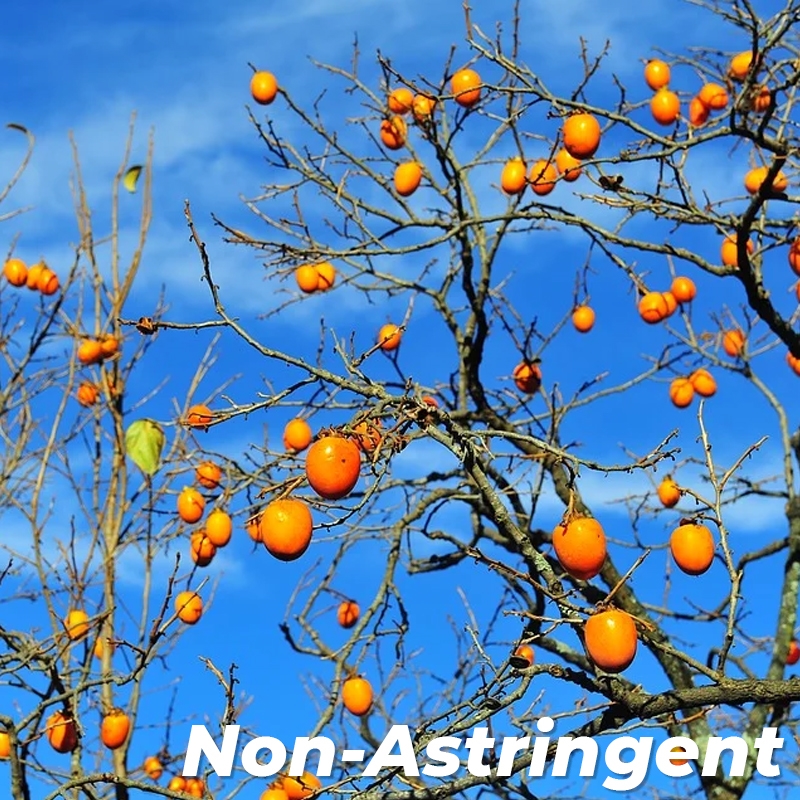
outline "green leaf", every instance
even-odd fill
[[[152,476],[159,468],[161,456],[166,439],[164,432],[158,424],[152,420],[143,419],[132,422],[125,432],[125,443],[127,454],[136,465],[146,474]]]

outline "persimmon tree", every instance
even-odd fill
[[[800,518],[796,474],[800,440],[792,406],[800,349],[796,331],[800,253],[793,214],[796,165],[797,2],[766,18],[747,2],[691,4],[728,29],[728,48],[642,53],[641,83],[626,86],[608,67],[607,48],[576,41],[579,68],[567,93],[529,64],[521,35],[523,12],[492,34],[465,11],[467,49],[455,48],[438,75],[420,75],[380,53],[372,70],[356,50],[350,66],[313,65],[326,77],[324,94],[308,107],[295,100],[290,79],[254,67],[250,119],[265,157],[263,193],[245,201],[249,223],[215,217],[208,227],[184,207],[192,252],[215,310],[206,320],[179,321],[163,307],[137,308],[131,297],[149,225],[151,164],[144,165],[139,245],[124,268],[119,242],[119,190],[131,174],[128,152],[114,182],[110,234],[97,231],[77,174],[75,264],[39,308],[35,336],[4,335],[3,434],[7,444],[2,512],[19,525],[3,582],[8,607],[33,601],[44,621],[33,633],[3,625],[3,674],[19,699],[0,718],[7,731],[12,797],[28,799],[48,782],[51,797],[206,796],[300,800],[320,787],[314,779],[202,776],[202,783],[179,777],[184,743],[169,737],[172,718],[140,719],[141,685],[180,646],[181,623],[201,625],[211,589],[202,572],[230,537],[230,513],[275,568],[304,559],[309,565],[278,624],[287,650],[308,658],[307,683],[319,719],[300,735],[328,735],[344,748],[378,749],[390,724],[409,724],[422,763],[427,742],[487,727],[498,746],[481,771],[464,767],[448,777],[404,776],[399,768],[364,777],[363,766],[337,761],[320,791],[401,800],[489,793],[531,799],[560,785],[530,772],[533,750],[522,748],[499,774],[501,737],[542,735],[541,716],[558,722],[546,758],[554,761],[557,736],[686,736],[698,749],[677,786],[715,800],[779,793],[796,784],[796,643]],[[147,348],[155,337],[189,337],[210,328],[263,363],[270,382],[246,397],[229,388],[196,400],[201,380],[218,372],[212,350],[197,354],[197,376],[169,419],[150,420],[124,389],[132,372],[164,373]],[[265,321],[243,318],[215,280],[215,265],[230,247],[248,248],[264,269]],[[238,700],[236,666],[206,661],[220,685],[221,708],[205,703],[195,716],[265,734]],[[267,440],[236,460],[214,451],[215,434],[263,412],[271,421]],[[464,614],[432,664],[419,644],[428,628],[445,626],[436,591],[458,581]],[[712,736],[742,735],[748,749],[743,775],[701,770]],[[303,303],[322,309],[318,336],[285,340],[263,334]],[[752,541],[736,530],[751,498],[784,506],[780,524]],[[56,475],[75,499],[60,546],[44,535]],[[756,737],[776,726],[785,740],[779,780],[758,774]],[[619,476],[626,518],[591,500],[598,476]],[[117,571],[132,559],[146,577],[138,600],[122,603]],[[101,737],[101,720],[120,707],[131,721],[130,732]],[[130,743],[145,735],[155,764],[128,763]],[[737,175],[735,194],[714,184],[714,158]],[[69,764],[53,751],[53,737],[75,722],[75,742],[68,740]],[[381,569],[352,584],[347,567],[378,560]],[[152,564],[165,554],[173,567],[156,586]],[[345,322],[326,323],[325,309],[352,306]],[[408,611],[419,591],[427,593],[424,619]],[[675,796],[664,776],[649,787],[655,796]],[[605,796],[592,782],[574,794]],[[613,322],[614,337],[591,344]],[[623,449],[609,458],[609,434]],[[160,723],[159,741],[142,729]]]

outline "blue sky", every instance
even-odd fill
[[[330,83],[324,109],[344,136],[359,135],[344,123],[355,104],[308,59],[348,66],[354,34],[358,32],[364,80],[377,92],[380,83],[371,56],[379,48],[400,71],[438,81],[451,44],[457,47],[454,65],[468,60],[460,2],[433,5],[417,0],[391,4],[355,0],[345,5],[313,0],[283,5],[163,2],[58,4],[49,0],[35,5],[7,4],[0,11],[0,26],[8,33],[0,51],[0,102],[5,120],[25,124],[38,138],[33,162],[11,197],[11,204],[35,209],[5,225],[6,240],[19,230],[18,255],[32,262],[42,255],[67,269],[76,235],[69,185],[72,166],[68,132],[73,131],[80,153],[84,178],[99,228],[107,223],[111,180],[121,160],[131,113],[138,114],[132,163],[144,159],[148,129],[155,129],[154,220],[137,286],[125,311],[129,318],[151,313],[164,286],[171,321],[209,320],[214,312],[183,217],[183,201],[189,198],[226,306],[266,343],[311,355],[316,349],[320,315],[344,338],[355,328],[357,343],[365,348],[380,325],[405,313],[404,297],[368,304],[344,286],[328,298],[310,297],[264,322],[257,318],[281,302],[292,283],[268,279],[253,251],[224,245],[209,213],[258,236],[258,222],[242,205],[241,196],[254,197],[269,177],[256,134],[247,117],[249,62],[274,72],[294,101],[307,106]],[[185,634],[167,669],[148,677],[141,725],[162,721],[172,686],[178,684],[178,717],[217,712],[221,702],[215,681],[196,656],[240,664],[240,684],[253,701],[242,724],[286,740],[306,734],[316,717],[314,680],[329,682],[333,668],[290,653],[277,627],[294,587],[314,562],[323,571],[336,543],[319,536],[305,558],[291,565],[276,563],[237,529],[237,537],[207,572],[218,584],[213,605],[200,625]],[[523,58],[556,92],[570,92],[577,69],[577,38],[584,35],[593,51],[612,39],[608,66],[642,101],[649,95],[641,79],[642,62],[656,47],[675,51],[703,45],[733,52],[747,47],[744,37],[732,38],[709,16],[684,3],[635,4],[626,0],[608,8],[581,3],[535,3],[524,11]],[[607,370],[612,383],[627,380],[665,343],[664,329],[640,324],[626,278],[601,262],[588,280],[597,327],[585,337],[566,327],[544,354],[545,381],[569,396],[585,381]],[[698,457],[696,406],[680,413],[668,403],[666,376],[573,413],[563,435],[582,441],[582,454],[609,464],[623,460],[622,445],[642,454],[676,427],[683,457]],[[494,607],[482,599],[497,586],[470,563],[450,573],[402,579],[412,630],[408,645],[420,670],[448,674],[456,651],[453,634],[470,621],[463,597],[483,625]],[[503,265],[519,313],[547,330],[570,311],[575,275],[587,256],[583,238],[570,234],[512,237]],[[749,463],[751,477],[778,473],[779,445],[775,420],[763,398],[738,375],[717,368],[719,394],[706,405],[706,421],[719,462],[729,463],[765,433],[771,437]],[[163,392],[136,412],[169,423],[213,334],[206,332],[157,336],[126,391],[137,400],[169,377]],[[196,396],[224,408],[215,392],[233,374],[237,379],[225,391],[242,403],[252,402],[266,381],[279,388],[287,382],[282,370],[261,360],[230,335],[217,344],[218,361]],[[420,383],[430,386],[449,372],[451,351],[429,309],[420,303],[400,351],[400,363]],[[630,521],[621,497],[651,491],[658,476],[585,474],[581,490],[613,539],[630,541]],[[213,429],[200,442],[232,457],[267,436],[275,443],[293,409],[278,409]],[[750,153],[719,144],[687,168],[713,197],[739,195]],[[785,531],[781,500],[745,500],[728,522],[737,553]],[[386,555],[372,542],[355,558],[345,559],[336,587],[366,604]],[[727,303],[735,312],[744,297],[734,281],[719,281],[682,269],[696,279],[701,293],[691,311],[698,330],[715,330],[708,314]],[[773,578],[778,561],[755,567],[746,599],[755,634],[768,638],[776,598]],[[720,563],[700,580],[672,575],[671,602],[721,597],[726,580]],[[762,357],[759,368],[794,419],[797,378],[787,369],[779,347]],[[395,459],[393,475],[411,478],[452,460],[434,444],[420,442]],[[496,386],[507,380],[517,357],[499,334],[490,341],[487,356]],[[666,556],[662,548],[653,552],[634,585],[660,587],[648,600],[661,602]],[[793,308],[792,276],[781,254],[773,254],[776,295],[784,311]],[[664,514],[644,520],[638,533],[647,544],[664,543],[675,518]],[[132,248],[139,196],[123,197],[122,248]],[[22,152],[20,138],[8,130],[0,136],[0,165],[11,170]],[[662,289],[670,277],[663,257],[631,255]],[[490,34],[495,15],[507,21],[511,4],[479,6],[473,20]],[[503,210],[505,204],[488,169],[479,193],[483,209]],[[142,586],[134,559],[121,564],[123,591],[133,604]],[[304,136],[280,97],[268,112],[289,136]],[[558,522],[562,508],[548,493],[540,502],[537,523],[546,528]],[[161,745],[161,730],[134,739],[131,765]],[[572,699],[560,686],[542,678],[546,709],[561,708]],[[720,246],[716,233],[699,232],[690,244],[711,254]],[[518,625],[504,622],[496,635],[496,655],[513,640]],[[654,661],[643,651],[629,675],[634,680],[653,672]],[[332,643],[346,641],[327,614],[320,624]],[[653,175],[648,167],[631,166],[625,177],[629,185]],[[556,198],[568,208],[584,208],[563,184]],[[675,69],[680,88],[698,85],[690,69]],[[603,78],[592,100],[607,103],[611,81]],[[384,358],[370,366],[374,377],[394,375]],[[480,143],[479,133],[466,133],[459,144],[466,151]],[[686,464],[679,478],[691,486],[699,470]],[[257,798],[264,786],[254,781],[238,797]],[[441,525],[457,527],[466,521],[445,511]],[[636,558],[621,546],[615,552],[624,568]],[[185,724],[172,732],[174,748],[185,740]],[[164,562],[154,592],[162,591],[169,567]],[[588,790],[589,797],[606,797],[597,780]],[[772,795],[753,787],[747,799]],[[496,157],[510,155],[510,142],[503,143]],[[427,681],[424,692],[436,693],[436,682]],[[364,669],[377,682],[374,663]],[[397,688],[414,689],[408,678]],[[591,211],[606,222],[610,213]]]

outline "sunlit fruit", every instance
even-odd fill
[[[568,153],[578,159],[584,159],[591,158],[596,152],[600,144],[601,132],[601,127],[596,117],[587,113],[577,113],[569,116],[563,123],[562,132],[563,144]]]
[[[419,188],[422,178],[423,172],[419,163],[413,161],[400,164],[397,167],[394,174],[394,185],[395,189],[400,196],[407,197],[413,194]]]
[[[667,86],[670,82],[671,74],[670,68],[668,64],[662,60],[658,59],[651,59],[646,65],[644,71],[644,78],[647,85],[651,90],[656,91]]]
[[[555,159],[555,164],[558,171],[565,181],[570,182],[577,180],[580,176],[582,172],[581,161],[569,153],[563,146],[556,154]]]
[[[143,769],[146,775],[151,779],[156,781],[163,775],[163,766],[159,758],[155,756],[150,756],[145,759],[143,766]]]
[[[705,105],[699,97],[696,96],[691,99],[688,110],[688,120],[690,125],[694,127],[700,127],[706,123],[710,115],[710,111],[709,107]]]
[[[739,267],[737,236],[735,233],[725,237],[721,246],[721,260],[723,265],[734,267]],[[752,241],[749,239],[746,245],[746,250],[748,254],[752,254],[755,248]]]
[[[684,573],[694,576],[699,576],[708,570],[713,561],[715,547],[713,535],[706,525],[692,523],[686,523],[681,525],[672,532],[670,539],[670,550],[676,564]]]
[[[7,731],[0,731],[0,760],[5,760],[9,759],[11,750],[10,737]]]
[[[224,547],[229,543],[232,536],[233,525],[230,515],[226,512],[219,508],[215,508],[209,515],[206,520],[205,527],[205,534],[212,544],[219,548]]]
[[[605,672],[615,674],[623,671],[633,663],[637,652],[638,636],[635,624],[630,615],[618,609],[611,609],[594,614],[587,620],[584,630],[584,636],[587,653],[594,664]]]
[[[381,122],[380,131],[380,138],[385,147],[391,150],[397,150],[403,147],[406,141],[407,127],[404,119],[400,116],[395,116],[390,119],[385,119]]]
[[[297,776],[281,775],[276,787],[285,793],[288,800],[303,800],[321,788],[322,784],[318,777],[306,770],[301,776]],[[280,800],[280,798],[273,798],[273,800]]]
[[[356,716],[364,716],[369,712],[373,704],[373,690],[371,685],[364,677],[351,677],[346,680],[342,686],[341,693],[343,704],[348,711]]]
[[[589,580],[599,574],[606,560],[607,548],[605,533],[600,523],[591,517],[575,517],[565,524],[558,524],[552,534],[553,547],[560,564],[569,575],[580,580]]]
[[[576,330],[582,333],[587,333],[593,328],[595,321],[595,313],[593,309],[587,305],[581,305],[572,312],[572,323]]]
[[[27,265],[21,259],[15,258],[11,258],[5,262],[3,271],[6,279],[13,287],[20,287],[26,284],[28,273]]]
[[[513,373],[513,377],[517,388],[521,391],[527,394],[535,394],[539,389],[541,385],[542,374],[538,363],[522,362],[515,367]]]
[[[684,377],[677,377],[671,381],[669,389],[669,396],[672,403],[678,408],[686,408],[692,403],[695,394],[695,390],[690,380]]]
[[[378,333],[377,340],[381,350],[388,352],[395,350],[400,346],[402,336],[402,332],[399,326],[390,323],[381,327]]]
[[[388,105],[391,112],[395,114],[405,114],[412,110],[414,95],[412,91],[406,87],[399,87],[391,92],[388,99]]]
[[[212,461],[205,461],[198,465],[195,471],[195,476],[198,483],[206,489],[213,490],[219,487],[222,477],[222,470],[217,464]]]
[[[354,489],[360,476],[361,460],[361,452],[353,440],[339,435],[328,435],[320,438],[310,446],[306,454],[305,467],[306,474],[310,487],[321,497],[328,500],[336,500],[345,497]]]
[[[744,185],[749,194],[754,194],[758,193],[765,181],[770,168],[765,166],[761,166],[752,169],[747,172],[744,179]],[[788,179],[784,172],[779,170],[772,181],[771,190],[777,192],[785,192],[788,187]]]
[[[535,658],[533,649],[529,644],[524,644],[517,647],[512,654],[511,661],[512,665],[519,669],[523,669],[533,665]]]
[[[311,542],[313,530],[313,519],[308,505],[300,499],[288,497],[274,500],[268,504],[258,518],[258,531],[261,541],[269,553],[279,560],[289,562],[300,558],[307,550]]]
[[[131,721],[128,715],[122,709],[115,709],[104,716],[101,725],[101,741],[108,748],[112,750],[117,749],[123,745],[127,739],[131,728]]]
[[[207,428],[213,420],[213,412],[209,407],[203,404],[194,404],[189,407],[185,421],[186,425],[193,428]]]
[[[414,119],[418,122],[428,121],[434,112],[436,104],[436,100],[429,96],[422,94],[416,94],[412,104],[412,112]]]
[[[68,637],[73,641],[79,641],[85,638],[90,629],[89,616],[83,609],[74,609],[69,611],[64,620],[64,625]]]
[[[666,88],[662,88],[657,91],[651,99],[650,104],[651,113],[655,121],[661,125],[666,126],[673,125],[680,115],[680,100],[674,92]]]
[[[256,102],[262,105],[267,105],[273,102],[278,92],[278,86],[277,81],[274,75],[267,71],[256,71],[251,78],[250,87],[251,95]]]
[[[456,102],[463,107],[469,108],[477,104],[481,97],[481,77],[477,72],[471,69],[463,69],[456,72],[451,79],[451,91]]]
[[[682,276],[677,276],[673,279],[670,290],[678,303],[682,304],[691,302],[696,296],[696,285],[690,278]]]
[[[743,82],[747,76],[753,61],[753,56],[752,51],[748,50],[739,53],[732,58],[729,65],[728,73],[728,77],[737,82]]]
[[[202,616],[203,610],[203,603],[201,597],[196,592],[190,591],[181,591],[175,598],[174,604],[176,613],[179,619],[186,624],[191,625],[196,624]]]
[[[78,387],[76,391],[76,397],[81,406],[88,407],[93,405],[97,402],[99,395],[99,391],[96,385],[88,381],[83,381]]]
[[[519,157],[515,157],[506,162],[501,173],[501,177],[500,181],[502,190],[509,195],[515,195],[521,193],[525,188],[527,184],[527,169],[523,160]]]
[[[202,518],[205,508],[206,503],[204,498],[194,487],[186,487],[182,489],[177,498],[177,510],[180,517],[186,523],[193,524],[197,522]]]
[[[738,357],[743,353],[745,341],[744,333],[738,329],[734,329],[725,332],[722,339],[722,344],[724,352],[731,357]]]
[[[75,723],[71,716],[61,711],[56,711],[48,717],[45,726],[46,735],[49,743],[56,752],[64,754],[72,752],[77,746],[78,741],[77,730]]]
[[[649,324],[655,324],[663,321],[668,314],[668,306],[666,300],[661,292],[650,291],[645,293],[639,300],[638,309],[639,314],[642,319]]]
[[[671,508],[678,504],[681,496],[681,493],[677,483],[668,475],[658,484],[657,492],[659,499],[664,507]]]
[[[297,453],[301,452],[307,448],[313,439],[313,432],[307,421],[301,418],[296,418],[289,421],[284,428],[283,437],[283,444],[287,452],[293,453]]]
[[[46,296],[51,296],[55,294],[60,287],[60,282],[55,272],[44,265],[38,275],[36,283],[36,287],[40,293]]]
[[[670,317],[676,310],[678,305],[677,301],[675,297],[671,291],[665,291],[660,293],[661,294],[666,304],[666,313],[665,318]]]
[[[697,96],[700,101],[706,106],[712,110],[722,110],[729,104],[729,96],[725,87],[715,83],[705,83],[702,87]]]
[[[101,343],[94,339],[84,339],[79,346],[77,352],[77,359],[81,364],[88,365],[100,362],[103,357],[103,353]]]
[[[786,665],[792,666],[796,664],[800,659],[800,646],[796,640],[792,640],[789,647],[786,660]]]
[[[688,377],[695,391],[699,396],[707,398],[713,396],[717,390],[717,385],[715,379],[707,369],[703,368],[698,368]]]
[[[533,192],[539,196],[545,196],[552,192],[555,187],[558,176],[558,172],[555,165],[548,161],[540,159],[534,162],[531,168],[529,176],[529,180]]]
[[[199,567],[206,567],[211,563],[216,555],[217,548],[206,535],[204,531],[197,531],[190,536],[190,554],[193,561]]]
[[[360,615],[360,609],[358,604],[352,600],[342,601],[337,610],[337,620],[339,625],[346,629],[352,628],[358,620]]]

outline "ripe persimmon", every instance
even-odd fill
[[[310,545],[313,529],[313,519],[308,505],[300,499],[288,497],[271,501],[261,514],[258,521],[258,531],[262,542],[270,554],[279,560],[288,562],[295,560],[303,555]]]
[[[412,113],[416,122],[422,122],[429,119],[433,115],[436,104],[436,100],[429,96],[422,94],[416,94],[412,104]]]
[[[696,296],[696,286],[690,278],[682,276],[676,276],[673,280],[670,289],[677,302],[682,304],[691,302]]]
[[[251,95],[256,102],[262,105],[267,105],[273,103],[278,91],[278,84],[274,75],[267,71],[256,71],[251,78],[250,87]]]
[[[209,407],[203,404],[194,404],[189,407],[186,417],[185,423],[188,427],[197,428],[207,428],[213,420],[213,412]]]
[[[390,93],[388,99],[388,107],[393,114],[405,114],[411,111],[414,98],[413,92],[408,87],[399,87]]]
[[[267,788],[267,789],[263,791],[258,800],[289,800],[288,793],[277,784]]]
[[[311,265],[301,265],[295,269],[294,273],[296,282],[301,291],[308,294],[315,292],[318,288],[319,284],[319,275],[317,269]]]
[[[800,377],[800,359],[793,356],[791,352],[787,352],[786,357],[787,363],[796,375]]]
[[[723,350],[729,357],[739,357],[742,353],[744,349],[745,339],[744,333],[738,329],[734,329],[724,333],[722,341]]]
[[[688,377],[695,391],[699,396],[708,398],[712,396],[716,393],[717,387],[716,381],[710,372],[704,368],[698,368]]]
[[[712,110],[722,110],[729,104],[729,96],[725,87],[715,83],[705,83],[702,87],[697,96],[700,101],[706,106]]]
[[[245,529],[249,537],[256,543],[263,543],[262,532],[260,525],[261,515],[257,514],[249,518],[245,524]]]
[[[211,563],[216,555],[217,549],[205,533],[204,531],[197,531],[192,534],[190,538],[190,554],[193,561],[199,567],[206,567]]]
[[[391,150],[397,150],[403,147],[406,140],[407,130],[407,126],[404,119],[400,116],[395,116],[390,119],[385,119],[381,122],[380,129],[380,138],[385,147]]]
[[[286,425],[283,432],[283,444],[287,452],[293,453],[297,453],[301,452],[307,448],[313,439],[313,433],[311,428],[307,421],[299,417],[289,421]]]
[[[676,311],[678,303],[671,291],[667,290],[667,291],[660,292],[666,304],[666,313],[665,318],[670,317]]]
[[[500,180],[501,189],[508,195],[517,195],[524,191],[527,184],[527,170],[524,161],[519,157],[515,157],[507,161],[502,170]]]
[[[344,681],[341,691],[342,701],[346,709],[356,716],[364,716],[369,712],[372,706],[374,697],[372,686],[364,677],[351,677]]]
[[[769,168],[765,166],[761,166],[752,169],[747,172],[744,179],[744,185],[749,194],[754,194],[758,193],[768,174]],[[771,190],[777,192],[784,192],[788,187],[788,179],[783,171],[779,171],[773,179]]]
[[[180,620],[186,624],[193,625],[201,618],[203,611],[203,603],[200,595],[192,591],[181,591],[175,598],[174,604],[177,615]]]
[[[661,59],[651,59],[646,65],[644,69],[644,78],[647,85],[651,90],[656,91],[668,86],[671,76],[671,71],[669,65]]]
[[[88,407],[93,405],[97,402],[99,395],[99,391],[97,387],[94,383],[87,381],[83,381],[78,387],[76,391],[76,397],[81,406]]]
[[[185,792],[192,798],[203,798],[205,795],[205,783],[202,779],[194,777],[195,778],[188,778],[186,784]]]
[[[4,265],[3,272],[6,279],[13,287],[20,287],[25,285],[28,277],[28,270],[25,262],[17,258],[9,258]]]
[[[88,365],[100,362],[103,357],[102,347],[100,342],[94,339],[85,339],[80,344],[77,351],[77,359],[81,364]]]
[[[145,760],[143,766],[143,770],[150,779],[157,781],[163,773],[163,766],[159,758],[155,756],[148,756]]]
[[[380,328],[377,338],[381,350],[386,352],[396,350],[400,345],[402,337],[402,332],[399,326],[389,323]]]
[[[360,610],[359,605],[354,601],[348,600],[342,602],[337,609],[337,620],[339,625],[346,629],[352,628],[358,620],[360,615]]]
[[[167,787],[170,791],[177,792],[184,792],[186,789],[187,783],[186,779],[182,776],[173,776],[168,783]]]
[[[522,669],[532,666],[535,659],[533,648],[527,644],[522,644],[515,649],[511,659],[511,663],[515,668]]]
[[[196,467],[195,476],[198,483],[205,488],[211,490],[217,489],[220,484],[222,476],[222,471],[220,467],[212,461],[204,461]]]
[[[673,125],[680,115],[680,100],[676,93],[666,88],[662,88],[655,92],[650,102],[650,107],[651,113],[655,121],[663,126]]]
[[[589,305],[581,305],[572,312],[572,323],[576,330],[582,333],[590,332],[594,325],[596,316],[594,311]]]
[[[704,525],[695,523],[685,523],[676,528],[672,533],[670,539],[670,550],[676,564],[684,573],[694,576],[698,576],[706,572],[712,564],[715,547],[714,538],[709,528]]]
[[[58,277],[54,271],[44,265],[37,277],[36,287],[40,293],[46,296],[51,296],[57,292],[60,287],[60,283]]]
[[[322,785],[318,777],[306,770],[301,776],[295,777],[282,774],[276,787],[283,791],[289,800],[304,800],[316,791],[320,789]]]
[[[42,261],[29,267],[26,282],[27,288],[32,291],[38,291],[38,283],[40,274],[46,265]]]
[[[732,57],[729,65],[728,76],[731,80],[738,82],[743,82],[747,76],[753,61],[753,56],[752,51],[743,51]]]
[[[334,267],[330,262],[324,261],[315,265],[318,277],[318,284],[317,289],[321,291],[326,291],[333,287],[334,283],[335,283],[336,271]]]
[[[580,580],[589,580],[599,574],[605,562],[607,554],[607,547],[605,533],[600,523],[595,519],[588,517],[575,517],[566,524],[558,524],[551,535],[555,552],[560,564],[569,575]]]
[[[89,616],[83,609],[74,609],[69,611],[64,620],[64,626],[70,640],[77,641],[84,639],[90,630]]]
[[[468,108],[472,107],[477,104],[481,97],[481,77],[475,70],[469,69],[463,69],[458,71],[452,76],[451,83],[451,90],[456,102],[463,107]]]
[[[11,750],[10,737],[7,731],[0,731],[0,760],[5,760],[9,759]]]
[[[682,766],[688,763],[688,759],[679,757],[685,755],[686,751],[682,748],[678,746],[679,747],[674,747],[670,750],[670,754],[676,754],[670,758],[670,763],[674,766]]]
[[[659,484],[657,488],[657,492],[659,499],[664,507],[668,508],[672,508],[680,501],[681,493],[678,484],[673,480],[671,476],[666,476]]]
[[[694,398],[695,391],[690,379],[683,377],[677,377],[670,382],[669,395],[670,399],[677,408],[686,408],[691,404]]]
[[[568,153],[576,159],[584,159],[591,158],[596,152],[600,144],[601,132],[601,127],[596,117],[588,113],[581,112],[568,116],[563,124],[562,131],[563,144]]]
[[[363,452],[369,454],[373,453],[380,445],[383,440],[382,424],[379,418],[373,421],[363,420],[353,426],[354,440],[359,449]]]
[[[630,615],[618,609],[610,609],[593,615],[587,620],[584,630],[584,634],[587,653],[594,664],[606,672],[614,674],[621,672],[628,668],[635,658],[638,642],[638,636],[635,624]]]
[[[205,529],[205,533],[207,537],[216,548],[224,547],[229,543],[232,536],[233,525],[230,515],[226,512],[219,508],[215,508],[209,515],[206,520]]]
[[[542,374],[538,363],[531,363],[524,360],[514,368],[513,375],[516,387],[521,391],[527,394],[535,394],[539,389],[541,385]]]
[[[582,168],[581,161],[569,153],[566,148],[561,147],[555,156],[555,164],[558,171],[565,181],[572,182],[578,179],[582,172]]]
[[[710,111],[709,107],[705,105],[699,97],[695,96],[690,102],[688,110],[688,120],[690,125],[694,127],[700,127],[706,123],[710,115]]]
[[[558,172],[554,163],[541,159],[534,162],[531,168],[529,176],[529,182],[534,193],[539,196],[544,196],[552,192],[555,187],[558,176]]]
[[[117,749],[123,745],[127,739],[131,728],[131,721],[129,716],[121,709],[114,709],[104,716],[101,725],[101,741],[108,748],[112,750]]]
[[[395,189],[400,196],[407,197],[413,194],[418,188],[421,182],[423,173],[420,164],[415,161],[402,163],[398,165],[395,171],[393,180]]]
[[[800,237],[796,237],[792,242],[789,248],[787,256],[790,267],[795,274],[800,276]]]
[[[792,666],[796,664],[800,659],[800,646],[796,640],[792,640],[789,647],[786,660],[786,665]]]
[[[648,324],[655,324],[664,320],[668,314],[668,306],[666,300],[661,292],[650,291],[645,293],[640,299],[638,305],[638,311],[641,318]]]
[[[106,636],[99,636],[96,641],[93,651],[94,657],[101,661],[105,652],[108,651],[112,655],[116,646]]]
[[[762,85],[754,88],[751,100],[752,109],[759,113],[765,113],[769,108],[772,101],[772,92],[767,85]]]
[[[725,237],[721,246],[721,260],[723,265],[739,268],[737,236],[735,233]],[[755,248],[752,241],[749,239],[746,245],[746,250],[748,254],[752,254]]]
[[[56,752],[64,754],[74,751],[78,742],[77,729],[73,718],[65,712],[60,711],[56,711],[48,717],[45,727],[46,735],[49,743]]]
[[[184,487],[179,494],[176,501],[178,514],[183,521],[190,524],[194,524],[202,518],[205,508],[205,499],[194,487]]]
[[[351,492],[359,480],[361,464],[361,451],[352,439],[336,435],[328,435],[319,439],[311,445],[306,454],[305,471],[310,486],[320,497],[329,500],[341,499]]]

